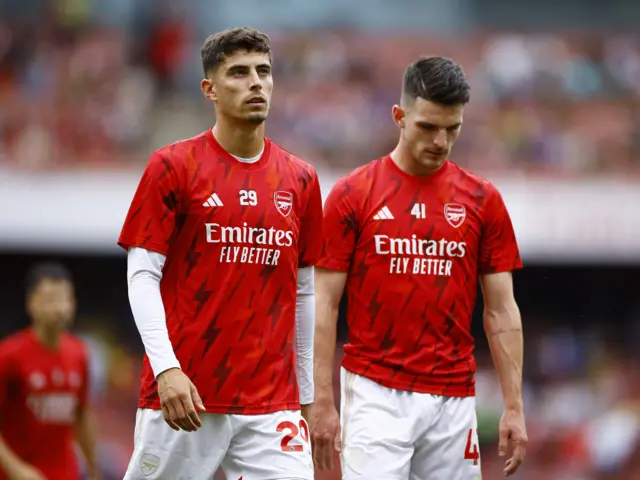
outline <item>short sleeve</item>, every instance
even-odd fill
[[[300,268],[310,267],[316,264],[322,252],[322,200],[318,178],[315,171],[307,188],[308,193],[304,210],[300,219],[300,232],[298,244],[299,255],[298,266]]]
[[[480,243],[479,260],[479,273],[484,274],[505,272],[523,268],[514,231],[510,217],[501,195],[495,188],[491,187],[484,207],[483,231]]]
[[[348,271],[354,253],[359,227],[358,213],[351,189],[346,179],[341,179],[332,189],[325,203],[324,210],[324,232],[323,253],[318,266],[333,270]]]
[[[124,248],[139,247],[166,255],[168,251],[176,225],[176,218],[178,214],[181,196],[179,179],[171,162],[159,153],[155,152],[151,156],[136,190],[117,243]]]

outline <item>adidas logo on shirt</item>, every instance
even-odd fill
[[[373,219],[376,220],[394,219],[394,218],[391,212],[387,206],[385,206],[381,209],[380,209],[376,215],[374,215]]]
[[[203,205],[203,207],[219,207],[223,206],[223,204],[220,199],[216,193],[213,193],[210,197]]]

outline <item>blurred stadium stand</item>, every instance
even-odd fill
[[[413,0],[352,2],[326,1],[193,0],[189,2],[140,0],[0,0],[0,205],[0,333],[7,334],[25,324],[21,278],[32,261],[53,257],[66,261],[77,278],[80,306],[76,328],[90,343],[94,361],[94,401],[100,424],[100,455],[106,479],[121,479],[132,448],[141,346],[127,303],[125,255],[114,244],[138,178],[152,149],[207,129],[214,115],[199,93],[199,46],[208,33],[230,26],[249,24],[269,31],[274,42],[276,91],[267,134],[317,167],[325,195],[337,178],[353,168],[390,151],[398,138],[389,110],[398,97],[403,66],[423,53],[451,56],[462,64],[472,83],[472,99],[452,160],[493,181],[502,190],[513,220],[527,267],[515,276],[517,297],[524,315],[526,348],[525,391],[530,444],[526,463],[516,480],[640,480],[640,43],[640,2],[620,0],[604,8],[600,2],[572,0],[566,2],[475,0]],[[500,478],[495,436],[502,403],[483,335],[479,305],[474,329],[478,340],[478,410],[485,479]],[[337,473],[317,477],[337,480]]]

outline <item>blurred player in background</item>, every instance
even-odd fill
[[[27,276],[26,309],[33,326],[8,337],[0,343],[0,479],[19,480],[72,480],[81,478],[75,451],[75,441],[79,444],[86,460],[89,480],[99,478],[95,452],[95,438],[88,411],[88,357],[83,343],[66,331],[75,316],[76,303],[73,284],[69,273],[64,266],[54,263],[43,263],[34,267]]]
[[[316,397],[312,425],[315,462],[320,469],[332,468],[334,451],[342,451],[343,479],[396,479],[465,480],[480,478],[480,460],[477,442],[474,382],[474,342],[470,329],[479,275],[485,303],[484,325],[503,391],[505,409],[500,426],[500,454],[513,453],[505,466],[505,474],[513,474],[524,458],[526,436],[521,392],[523,344],[520,314],[513,295],[511,271],[522,266],[511,222],[500,194],[493,185],[446,160],[462,126],[464,106],[469,102],[470,89],[462,69],[450,59],[425,56],[406,68],[400,106],[393,106],[393,119],[400,129],[400,142],[390,155],[367,164],[338,181],[325,203],[325,250],[316,273],[317,319],[315,350],[316,366]],[[338,306],[346,285],[349,334],[341,375],[341,419],[335,409],[332,385]]]
[[[313,337],[314,321],[313,266],[321,253],[322,202],[316,170],[264,137],[264,123],[268,115],[273,87],[270,40],[263,32],[241,27],[209,36],[201,50],[205,77],[201,85],[204,96],[216,106],[216,126],[195,137],[169,145],[152,154],[129,210],[119,241],[128,251],[129,300],[146,351],[136,428],[135,449],[125,478],[211,478],[220,464],[229,479],[313,479],[308,427],[301,413],[313,400]]]

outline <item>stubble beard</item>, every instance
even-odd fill
[[[245,121],[250,124],[255,126],[259,126],[267,120],[268,116],[268,108],[264,111],[256,112],[251,112],[245,117]]]

